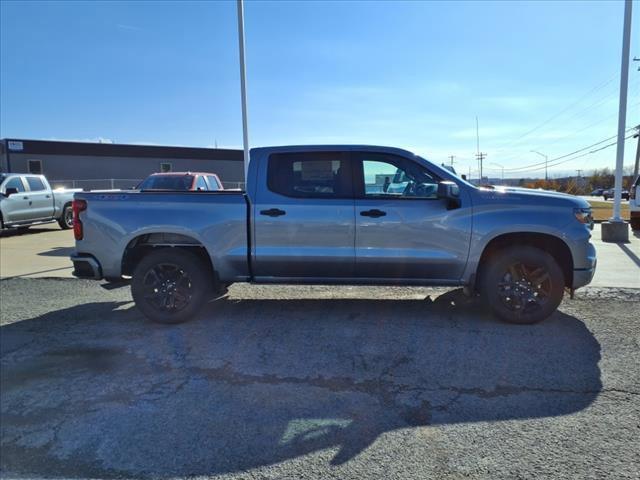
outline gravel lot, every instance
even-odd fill
[[[496,322],[455,291],[422,288],[232,287],[228,298],[211,304],[196,321],[171,327],[150,324],[133,308],[128,288],[106,291],[95,283],[61,279],[14,279],[1,281],[1,477],[127,478],[132,477],[177,478],[191,476],[234,478],[549,478],[638,478],[640,469],[640,290],[587,289],[562,304],[561,311],[539,326],[514,326]]]

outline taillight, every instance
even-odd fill
[[[81,221],[79,217],[80,212],[87,210],[87,201],[80,199],[74,199],[72,203],[73,217],[73,224],[74,236],[76,240],[83,240],[83,226]]]

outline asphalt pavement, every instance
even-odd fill
[[[590,288],[574,300],[565,299],[559,311],[542,324],[521,327],[498,322],[454,290],[417,288],[233,286],[227,298],[209,305],[196,320],[176,327],[147,323],[132,305],[128,288],[106,291],[93,282],[64,279],[13,279],[0,281],[0,409],[0,477],[5,478],[156,478],[330,479],[367,478],[385,479],[638,478],[640,442],[640,290],[617,288]]]

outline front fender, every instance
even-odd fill
[[[521,234],[525,233],[550,235],[564,242],[571,252],[574,266],[581,264],[580,246],[587,243],[591,233],[585,226],[576,221],[573,215],[573,211],[565,206],[553,207],[546,206],[542,209],[531,205],[517,205],[483,206],[476,210],[474,218],[474,227],[471,238],[469,261],[463,277],[463,283],[470,283],[473,276],[477,271],[482,254],[491,241],[503,235],[516,233]]]

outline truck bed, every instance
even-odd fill
[[[76,243],[78,254],[86,252],[96,256],[105,278],[118,278],[121,274],[123,254],[129,246],[143,239],[153,238],[162,234],[163,241],[173,244],[199,244],[207,250],[217,273],[224,281],[244,281],[249,277],[247,228],[248,214],[248,201],[243,191],[193,192],[89,192],[77,193],[74,198],[87,201],[87,209],[83,213],[84,238]]]

